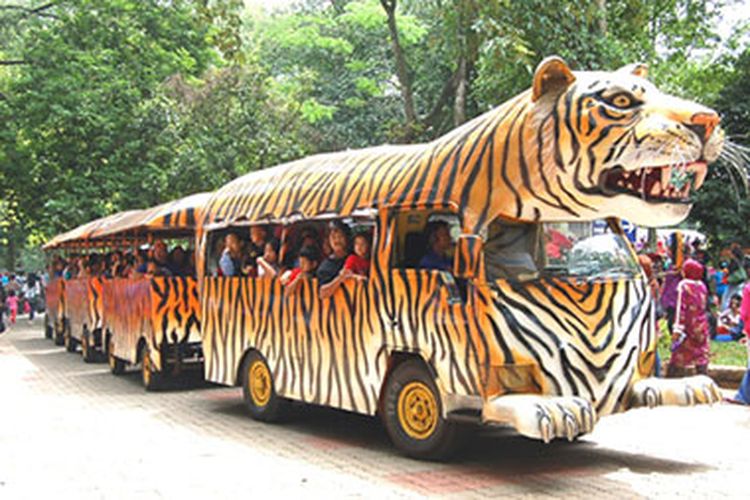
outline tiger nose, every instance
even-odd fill
[[[706,142],[710,137],[714,130],[719,125],[720,119],[717,113],[712,111],[706,112],[695,113],[691,118],[688,127],[689,128],[698,135],[702,142]]]

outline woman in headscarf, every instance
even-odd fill
[[[694,259],[689,259],[684,262],[682,271],[683,277],[677,288],[677,300],[673,335],[672,352],[667,372],[667,377],[677,377],[684,376],[687,368],[694,365],[698,374],[707,374],[710,351],[710,337],[706,306],[708,299],[708,290],[703,280],[703,265]]]

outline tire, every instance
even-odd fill
[[[155,370],[150,357],[150,348],[144,343],[139,357],[141,361],[141,377],[144,388],[148,391],[156,391],[161,387],[162,379],[162,373]]]
[[[256,351],[252,351],[246,357],[242,365],[242,378],[243,398],[245,405],[253,419],[266,422],[276,422],[282,418],[286,407],[287,400],[278,396],[273,385],[273,377],[266,361],[261,354]]]
[[[62,325],[59,329],[55,326],[54,337],[54,344],[58,346],[63,346],[65,343],[65,337],[66,327],[67,323],[63,320]]]
[[[91,334],[88,329],[84,329],[81,342],[81,349],[84,362],[89,363],[93,363],[96,359],[96,352],[94,348],[93,349]]]
[[[447,458],[456,450],[460,437],[460,429],[457,423],[445,420],[442,416],[442,404],[439,392],[432,376],[421,362],[409,360],[396,367],[386,382],[382,417],[387,431],[394,445],[403,453],[414,458],[429,460],[442,460]]]
[[[64,345],[67,352],[72,353],[77,352],[77,340],[73,338],[69,328],[67,329],[64,335]]]
[[[110,370],[113,375],[122,375],[125,370],[125,362],[114,355],[114,350],[113,346],[114,342],[110,333],[107,337],[107,357]]]

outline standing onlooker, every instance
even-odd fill
[[[745,339],[748,356],[748,368],[741,382],[739,389],[732,402],[738,402],[746,405],[750,405],[750,282],[744,286],[742,293],[741,306],[741,317],[744,325],[743,329],[746,336]]]
[[[667,377],[675,377],[684,376],[686,367],[695,366],[697,374],[707,374],[710,350],[710,340],[706,306],[708,298],[708,291],[702,279],[703,275],[703,266],[698,262],[692,259],[687,259],[683,266],[683,278],[679,283],[673,337],[672,353],[667,370]]]
[[[11,325],[15,324],[18,311],[19,303],[19,299],[14,290],[10,290],[7,297],[6,302],[9,313],[9,319]]]
[[[639,262],[646,276],[647,282],[652,295],[653,300],[655,301],[659,293],[659,285],[654,273],[653,263],[650,257],[644,254],[640,254],[638,257]],[[661,372],[661,360],[657,349],[655,352],[654,375],[659,377]],[[658,344],[660,333],[658,326],[658,314],[657,316],[657,328],[655,328],[655,344]]]
[[[29,321],[32,322],[36,311],[37,303],[37,299],[41,293],[39,280],[34,273],[28,273],[25,285],[24,286],[24,295],[29,305]]]
[[[743,285],[747,280],[748,276],[744,264],[744,252],[738,243],[732,243],[731,248],[732,258],[728,266],[727,286],[722,297],[721,306],[722,311],[727,308],[731,297],[741,291]]]

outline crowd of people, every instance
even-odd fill
[[[334,220],[322,231],[312,226],[300,229],[287,240],[291,241],[282,247],[277,233],[279,229],[271,226],[251,226],[249,233],[249,239],[246,243],[236,231],[225,235],[216,274],[221,276],[278,277],[288,294],[295,292],[303,277],[315,277],[319,280],[321,297],[328,297],[347,279],[367,279],[370,265],[371,233],[366,228],[353,231],[345,222]]]
[[[85,254],[72,254],[65,258],[58,255],[53,258],[48,270],[50,277],[69,279],[89,277],[124,278],[135,278],[143,276],[195,276],[194,252],[190,250],[186,251],[179,244],[169,251],[165,242],[158,240],[146,248],[122,251],[118,250],[107,252],[93,252]]]
[[[748,345],[748,362],[750,363],[750,282],[750,262],[745,257],[743,249],[737,244],[733,244],[717,268],[713,266],[706,252],[698,240],[686,245],[678,232],[671,237],[668,249],[639,255],[640,262],[649,280],[649,285],[657,301],[658,315],[671,338],[669,358],[666,369],[666,377],[683,377],[692,369],[699,374],[707,374],[711,353],[711,339],[729,342],[737,342]],[[750,405],[750,370],[747,371],[737,395],[731,401]]]
[[[44,286],[43,279],[32,272],[26,273],[0,273],[0,334],[8,327],[16,323],[19,314],[28,314],[29,322],[33,321],[35,315],[42,305]]]
[[[272,226],[252,226],[249,231],[249,239],[244,240],[238,231],[228,232],[223,238],[223,247],[216,253],[218,260],[214,275],[219,276],[279,277],[287,295],[295,292],[304,276],[317,278],[320,288],[320,298],[328,298],[347,280],[366,280],[369,274],[372,239],[371,229],[367,227],[352,227],[340,220],[334,220],[324,228],[311,225],[297,229],[285,239],[284,245],[280,244],[281,228]],[[418,268],[449,271],[452,267],[452,260],[449,255],[453,245],[448,223],[437,219],[428,223],[425,229],[426,248],[418,263]]]

